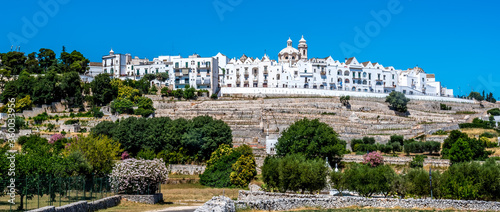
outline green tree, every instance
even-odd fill
[[[108,75],[106,74],[98,74],[92,82],[91,87],[94,99],[94,102],[99,106],[105,105],[112,101],[114,94],[114,92],[111,85],[111,81]]]
[[[3,66],[8,70],[14,75],[19,75],[25,68],[25,63],[27,59],[23,52],[12,51],[10,52],[4,53],[0,55],[2,62]]]
[[[390,138],[389,143],[393,143],[397,142],[398,143],[402,146],[404,145],[404,137],[403,135],[399,135],[393,134],[395,135],[391,135]]]
[[[455,163],[471,161],[472,160],[474,155],[470,147],[468,142],[463,140],[460,137],[452,146],[449,151],[449,156],[450,162]]]
[[[53,50],[49,49],[41,48],[39,51],[38,55],[38,59],[40,66],[43,70],[47,71],[49,67],[53,66],[57,61],[56,59],[56,55]]]
[[[392,189],[392,183],[395,177],[395,172],[390,166],[386,165],[382,165],[374,167],[370,167],[369,165],[351,164],[345,172],[346,178],[348,179],[349,189],[358,192],[362,196],[366,197],[370,197],[376,193],[383,193],[386,197]]]
[[[92,168],[92,173],[98,176],[104,176],[110,173],[115,160],[120,159],[120,155],[123,151],[120,147],[120,143],[106,136],[88,136],[86,137],[79,137],[72,139],[66,154],[76,151],[80,151],[84,155],[86,160],[88,161]]]
[[[326,124],[321,122],[317,119],[311,120],[305,118],[297,121],[283,132],[276,145],[277,155],[282,157],[288,154],[296,154],[300,153],[305,155],[309,159],[313,159],[318,157],[323,158],[329,157],[330,161],[328,162],[332,165],[334,160],[339,160],[346,151],[346,142],[339,139],[337,134],[331,127]]]
[[[346,190],[348,186],[348,180],[343,172],[339,171],[340,172],[333,171],[331,172],[330,173],[330,181],[332,188],[336,189],[339,192],[340,196],[344,196],[342,192]]]
[[[244,153],[232,166],[232,170],[233,170],[230,174],[230,180],[233,185],[237,187],[243,188],[248,187],[248,185],[253,178],[257,175],[255,158],[253,154],[244,155]]]
[[[112,110],[113,113],[124,114],[124,113],[131,114],[133,113],[133,109],[134,103],[131,101],[127,99],[115,99],[111,104],[110,106]]]
[[[478,92],[471,91],[471,92],[468,97],[471,98],[478,100],[476,101],[480,101],[484,100],[483,96]]]
[[[62,96],[67,102],[69,107],[83,107],[83,99],[81,83],[79,75],[77,72],[67,72],[62,75],[61,83],[60,81],[60,87]]]
[[[407,112],[407,104],[410,100],[409,98],[405,97],[405,95],[403,93],[395,91],[393,91],[386,97],[386,101],[384,102],[388,102],[391,107],[395,110],[399,112]]]

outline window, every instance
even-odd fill
[[[386,75],[383,75],[383,79],[386,80]]]
[[[188,66],[188,62],[185,62],[185,66],[187,69]]]
[[[107,73],[107,69],[104,69],[104,73]]]
[[[185,79],[185,84],[189,84],[189,79]]]
[[[135,75],[140,75],[139,69],[135,70],[137,71],[137,74]]]
[[[193,61],[195,60],[191,61],[191,65],[195,65],[195,61]]]
[[[367,74],[365,71],[363,74],[364,79],[365,77],[366,79]]]
[[[175,64],[175,68],[179,68],[179,63],[177,61]]]
[[[158,70],[160,69],[156,68],[156,72],[158,75]]]
[[[358,72],[358,78],[361,78],[361,72]]]
[[[369,80],[371,80],[371,73],[369,73],[368,76]]]
[[[353,78],[355,78],[355,72],[353,72],[352,75]]]
[[[114,69],[112,68],[111,67],[110,73],[113,74],[114,73]]]
[[[395,77],[394,73],[393,75],[392,73],[392,79],[396,78]]]
[[[145,74],[148,74],[148,70],[149,69],[145,68]]]
[[[378,74],[378,80],[380,80],[380,74]]]
[[[198,69],[200,66],[200,62],[197,63]]]

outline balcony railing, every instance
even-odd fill
[[[267,75],[269,73],[268,70],[264,70],[263,73],[263,74]]]
[[[245,77],[248,77],[249,76],[249,72],[245,71],[244,74]]]

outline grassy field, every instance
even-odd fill
[[[164,203],[152,205],[146,204],[135,203],[131,202],[123,201],[119,206],[104,210],[100,211],[107,212],[129,212],[152,211],[171,207],[184,206],[197,205],[201,205],[212,198],[213,196],[224,195],[232,199],[237,199],[239,189],[217,188],[212,188],[200,185],[199,182],[195,184],[170,184],[162,185],[161,191],[162,191],[164,199]]]

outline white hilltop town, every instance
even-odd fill
[[[343,61],[335,60],[330,56],[323,58],[308,58],[308,44],[302,35],[297,48],[293,47],[293,41],[289,38],[286,43],[286,47],[279,52],[277,61],[272,59],[266,54],[260,58],[249,57],[244,54],[239,58],[229,58],[221,53],[211,57],[201,57],[197,53],[185,58],[178,56],[159,56],[151,60],[137,57],[132,58],[131,54],[119,54],[111,50],[108,55],[103,56],[101,63],[91,62],[89,71],[82,78],[91,81],[94,76],[101,73],[107,73],[113,78],[138,80],[146,74],[168,73],[169,79],[163,82],[156,80],[152,82],[160,87],[166,86],[172,89],[181,89],[188,85],[197,89],[207,89],[210,94],[215,93],[219,95],[239,93],[271,93],[304,94],[339,95],[384,96],[393,91],[399,91],[411,97],[445,97],[462,101],[453,97],[453,90],[442,86],[441,82],[437,81],[434,74],[426,73],[420,66],[403,70],[369,61],[359,62],[354,56]]]

